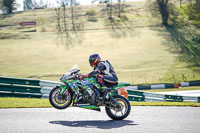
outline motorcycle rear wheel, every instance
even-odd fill
[[[69,91],[64,95],[60,95],[61,87],[60,89],[57,85],[57,87],[53,88],[50,93],[49,96],[49,101],[52,106],[57,109],[65,109],[71,105],[72,101],[72,95],[71,91]]]
[[[126,118],[129,114],[131,109],[130,103],[125,97],[118,95],[113,96],[113,98],[119,103],[120,107],[118,107],[114,106],[114,102],[110,104],[107,104],[105,107],[106,112],[109,117],[114,120],[122,120]]]

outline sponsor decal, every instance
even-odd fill
[[[33,22],[22,22],[21,21],[20,26],[22,26],[35,25],[37,24],[36,21],[31,21]]]

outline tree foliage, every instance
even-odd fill
[[[200,31],[198,27],[200,26],[200,19],[199,15],[200,9],[198,4],[198,0],[195,3],[194,0],[191,4],[189,0],[188,3],[184,4],[183,5],[179,7],[175,4],[172,6],[168,6],[170,7],[169,10],[170,11],[169,22],[170,26],[166,26],[167,31],[170,33],[172,40],[176,42],[177,43],[174,43],[176,49],[175,52],[176,52],[180,55],[179,56],[180,61],[183,61],[187,63],[188,65],[188,67],[199,67],[200,65],[200,46],[199,48],[200,40]]]
[[[3,8],[2,2],[3,4],[3,0],[0,0],[0,11],[2,11],[2,6]]]
[[[16,10],[16,0],[4,0],[0,1],[2,2],[2,11],[9,14],[13,13],[14,10]]]
[[[89,18],[90,21],[94,20],[94,16],[96,16],[96,11],[93,9],[91,9],[87,11],[86,14]]]
[[[196,2],[198,3],[187,4],[183,5],[182,8],[179,9],[179,11],[185,18],[189,20],[194,24],[199,27],[200,27],[200,3]]]
[[[86,15],[91,16],[95,16],[96,15],[96,11],[93,9],[91,9],[87,11],[86,14]]]
[[[23,1],[24,5],[24,10],[33,9],[34,7],[32,0],[25,0]]]

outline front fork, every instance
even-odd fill
[[[66,85],[60,85],[59,87],[61,88],[60,95],[63,96],[64,99],[65,95],[66,97],[69,92],[69,87]]]
[[[110,101],[112,101],[114,102],[114,106],[118,108],[120,107],[120,104],[115,100],[111,94],[109,94]],[[110,102],[110,103],[111,103],[112,102]]]

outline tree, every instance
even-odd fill
[[[182,8],[183,0],[180,0],[180,8]]]
[[[90,21],[97,20],[93,18],[96,14],[96,11],[93,9],[91,9],[87,11],[86,14],[89,18]]]
[[[58,42],[60,42],[66,44],[67,46],[78,43],[79,44],[81,43],[83,39],[82,40],[81,32],[79,32],[77,31],[83,30],[84,23],[79,20],[81,20],[78,15],[77,13],[80,12],[81,7],[75,7],[80,4],[75,0],[59,0],[57,1],[58,7],[55,8],[56,16],[57,16],[57,20],[58,38]]]
[[[14,10],[16,10],[16,0],[2,0],[2,8],[3,12],[5,12],[9,14],[13,13]]]
[[[121,0],[118,0],[118,17],[121,18]]]
[[[67,19],[66,6],[70,5],[69,4],[69,0],[63,0],[61,4],[61,5],[63,8],[63,15],[64,19],[63,17],[64,28],[64,32],[65,32],[67,37],[69,37],[69,35],[67,25]]]
[[[94,2],[93,3],[97,1],[99,1],[99,3],[107,3],[111,0],[94,0]]]
[[[2,11],[3,4],[2,6],[3,3],[3,0],[0,0],[0,11]]]
[[[158,4],[158,8],[162,18],[162,24],[166,26],[168,25],[169,12],[168,7],[168,0],[156,0],[157,4]]]
[[[44,5],[44,1],[42,0],[40,0],[39,4],[42,8]]]
[[[46,0],[46,4],[44,0],[40,0],[38,3],[38,0],[31,0],[33,4],[33,8],[36,9],[44,9],[50,7],[50,4],[48,2],[50,1]]]
[[[113,0],[105,0],[101,3],[106,3],[106,8],[108,16],[109,21],[110,20],[113,20]]]
[[[24,5],[24,10],[33,9],[34,7],[32,0],[25,0],[23,1]]]

